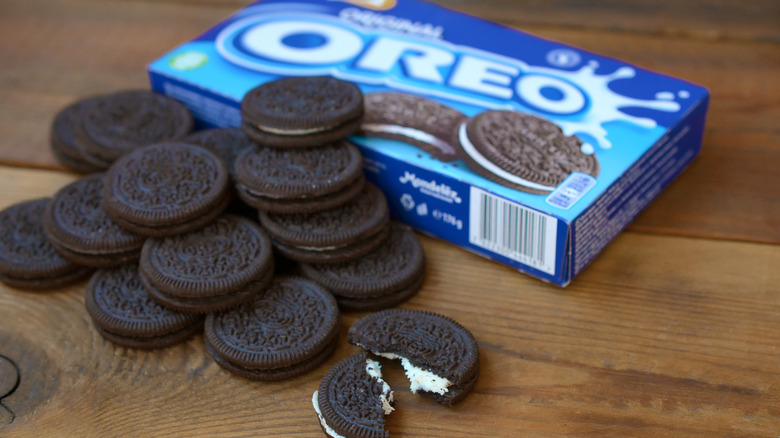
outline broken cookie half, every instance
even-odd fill
[[[312,402],[323,430],[327,435],[336,438],[384,438],[389,436],[385,426],[384,416],[393,411],[393,393],[388,384],[383,381],[379,363],[368,358],[364,351],[344,359],[334,366],[322,380],[318,389],[313,395]]]
[[[432,397],[441,404],[452,405],[463,399],[471,390],[476,382],[479,371],[479,354],[476,340],[470,331],[449,317],[429,312],[407,309],[389,309],[366,316],[355,323],[349,329],[348,342],[358,346],[379,356],[391,359],[400,359],[411,384],[410,388],[412,392],[422,391]]]

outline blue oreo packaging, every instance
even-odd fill
[[[700,150],[709,96],[702,87],[600,55],[544,39],[419,0],[269,0],[253,3],[193,40],[182,44],[147,66],[153,90],[178,99],[191,109],[200,127],[241,125],[240,102],[247,90],[281,77],[327,75],[356,83],[366,96],[366,120],[362,134],[349,137],[363,152],[365,175],[386,193],[393,216],[418,230],[564,287],[690,163]]]

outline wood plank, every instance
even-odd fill
[[[702,153],[686,171],[643,212],[629,228],[634,231],[775,243],[780,243],[780,181],[775,176],[780,168],[780,137],[763,134],[741,134],[712,130],[706,136]]]
[[[400,365],[383,360],[384,370],[399,399],[397,410],[387,418],[392,436],[483,436],[487,429],[494,436],[775,436],[780,428],[780,319],[780,251],[773,245],[659,236],[628,232],[621,235],[569,288],[560,289],[434,239],[423,237],[429,267],[423,290],[403,307],[434,311],[451,316],[473,331],[481,348],[481,375],[472,395],[451,409],[409,392]],[[0,285],[0,354],[14,362],[21,376],[19,387],[1,400],[13,415],[11,424],[0,426],[2,437],[51,436],[321,436],[309,398],[328,368],[357,349],[343,341],[347,327],[363,314],[345,314],[338,351],[326,364],[305,376],[278,383],[250,382],[224,372],[206,356],[200,336],[173,348],[147,352],[115,347],[97,335],[83,307],[84,283],[57,292],[27,293]],[[31,197],[46,196],[74,177],[64,173],[0,167],[0,186],[25,180],[21,191],[0,191],[0,208]]]
[[[489,2],[474,2],[466,0],[436,0],[437,3],[465,12],[470,13],[515,27],[542,26],[605,30],[630,33],[648,33],[715,40],[742,39],[780,43],[780,3],[770,0],[754,0],[739,2],[730,2],[726,0],[691,0],[683,2],[672,0],[641,0],[626,2],[611,0],[593,0],[585,2],[577,0],[549,0],[545,1],[531,0],[493,0]]]
[[[586,2],[578,0],[489,0],[477,2],[466,0],[429,0],[440,5],[515,27],[534,26],[603,30],[633,33],[650,33],[708,39],[742,39],[772,42],[780,42],[780,4],[772,0],[753,0],[738,2],[723,0],[690,0],[686,2],[671,0],[635,0],[631,2],[623,2],[612,0],[593,0]],[[164,2],[196,6],[205,4],[210,5],[230,6],[237,9],[252,2],[247,0],[160,0],[156,4]],[[149,0],[134,0],[144,2]]]

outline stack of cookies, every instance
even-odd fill
[[[258,147],[245,150],[235,160],[236,191],[242,200],[259,211],[259,220],[268,233],[278,254],[301,264],[301,273],[327,287],[335,296],[342,310],[376,310],[402,303],[420,289],[424,272],[424,259],[419,241],[413,231],[398,224],[391,226],[386,198],[380,190],[365,180],[362,170],[362,158],[359,150],[345,139],[360,128],[364,112],[364,96],[354,84],[327,77],[295,77],[266,83],[248,92],[242,101],[242,130]],[[350,279],[337,283],[328,278],[346,276]]]

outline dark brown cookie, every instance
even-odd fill
[[[448,405],[456,403],[468,394],[475,384],[479,369],[479,355],[477,342],[472,334],[464,327],[450,318],[429,312],[407,309],[389,309],[372,314],[361,319],[350,327],[348,337],[349,342],[375,354],[392,359],[400,359],[410,381],[412,392],[422,391],[432,396],[437,402]]]
[[[452,133],[467,117],[459,111],[432,100],[416,95],[393,92],[378,92],[365,95],[365,113],[363,122],[361,126],[361,134],[406,142],[416,146],[426,151],[441,161],[453,161],[459,158],[457,145],[452,144]]]
[[[417,236],[411,228],[398,222],[392,222],[389,234],[382,245],[370,253],[350,261],[334,264],[301,264],[301,274],[323,285],[334,294],[342,310],[353,310],[357,311],[378,310],[399,304],[414,295],[422,285],[425,269],[425,259],[422,245]]]
[[[362,156],[355,146],[346,142],[337,142],[314,148],[285,149],[262,147],[244,151],[236,161],[236,176],[238,193],[246,203],[261,210],[277,213],[310,213],[330,209],[346,203],[358,195],[364,184],[364,177],[362,171]]]
[[[116,224],[107,214],[102,206],[102,194],[104,183],[104,173],[96,173],[84,177],[60,189],[49,204],[43,217],[44,228],[47,236],[52,244],[63,257],[81,265],[99,268],[115,266],[127,263],[133,263],[138,260],[145,237],[131,232]]]
[[[121,158],[107,172],[103,197],[103,207],[114,221],[136,233],[152,236],[172,235],[200,228],[217,217],[226,207],[229,202],[229,176],[224,162],[212,152],[200,146],[183,143],[162,143],[140,149]]]
[[[385,429],[385,416],[393,411],[393,393],[388,385],[382,379],[380,364],[368,358],[365,351],[346,358],[334,365],[321,381],[317,391],[313,394],[312,403],[324,433],[331,437],[354,438],[377,438],[390,436]]]
[[[537,117],[514,111],[486,111],[461,124],[456,134],[462,151],[462,157],[472,170],[489,179],[502,185],[530,193],[543,194],[551,192],[567,177],[573,172],[583,172],[596,177],[599,173],[599,164],[595,155],[584,153],[581,149],[583,142],[576,137],[564,135],[557,125]]]
[[[311,214],[276,214],[261,211],[259,215],[260,221],[272,238],[275,247],[282,255],[296,261],[312,263],[336,263],[364,255],[376,248],[381,244],[389,229],[389,212],[384,194],[372,184],[367,183],[359,196],[348,203],[336,208]]]
[[[87,287],[85,306],[99,333],[113,343],[132,348],[162,348],[181,342],[198,332],[202,326],[202,317],[182,313],[163,307],[151,299],[141,284],[137,265],[129,264],[117,268],[100,270],[93,275]]]
[[[256,220],[257,213],[255,208],[248,205],[240,199],[235,189],[235,162],[237,158],[244,150],[257,148],[256,144],[247,138],[239,128],[213,128],[195,132],[187,136],[183,142],[200,145],[216,153],[226,163],[233,187],[230,188],[230,203],[226,209],[226,212],[252,218]]]
[[[174,236],[148,239],[144,245],[140,261],[140,272],[150,294],[161,303],[182,311],[205,312],[223,310],[250,299],[267,288],[274,270],[274,262],[270,240],[259,225],[243,217],[225,214],[199,230]]]
[[[10,286],[22,289],[39,290],[60,288],[77,282],[89,275],[92,270],[74,263],[62,257],[51,244],[45,234],[42,218],[50,199],[44,198],[22,202],[8,207],[0,212],[0,281]]]
[[[187,143],[196,144],[204,147],[216,153],[226,163],[231,178],[235,179],[235,162],[237,157],[246,150],[251,150],[257,148],[257,145],[244,135],[242,131],[238,128],[214,128],[194,132],[187,136],[183,141]]]
[[[248,137],[265,146],[276,147],[307,147],[316,146],[340,140],[356,132],[360,125],[363,114],[363,97],[358,87],[351,83],[330,77],[293,77],[285,78],[263,84],[247,92],[241,102],[242,122],[242,129]]]
[[[252,300],[233,309],[208,315],[205,326],[204,335],[208,351],[220,366],[243,377],[259,380],[279,380],[303,374],[317,367],[328,358],[335,348],[338,339],[340,317],[337,305],[332,295],[320,285],[300,277],[281,276],[275,279],[271,287],[263,294],[256,295]]]
[[[90,107],[96,98],[92,97],[79,100],[68,105],[60,110],[55,117],[50,128],[50,147],[52,152],[60,163],[73,170],[80,173],[90,173],[100,171],[106,167],[103,165],[98,165],[90,163],[85,157],[82,151],[83,148],[77,144],[76,130],[79,129],[84,117],[85,110]]]
[[[130,90],[103,95],[95,98],[85,110],[83,119],[78,129],[74,130],[82,154],[94,163],[112,163],[122,156],[141,147],[157,143],[180,140],[192,130],[193,120],[191,113],[180,103],[172,98],[145,90]]]

